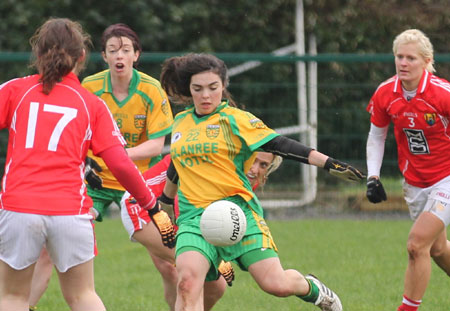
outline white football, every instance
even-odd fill
[[[241,240],[245,233],[247,224],[245,215],[241,208],[235,203],[225,200],[220,200],[212,203],[206,208],[201,217],[200,222],[200,227],[203,237],[210,243],[216,246],[228,246],[236,244]]]

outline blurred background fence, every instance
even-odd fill
[[[250,61],[257,61],[259,66],[232,76],[230,80],[229,90],[239,105],[259,117],[271,128],[278,129],[299,124],[298,100],[297,96],[298,84],[296,63],[300,61],[316,62],[318,67],[317,88],[317,150],[354,165],[365,172],[365,145],[370,122],[366,106],[377,86],[395,73],[392,54],[327,54],[296,56],[291,55],[277,56],[271,54],[227,53],[221,54],[215,54],[224,60],[230,69]],[[319,169],[317,177],[317,196],[315,201],[307,206],[286,210],[272,206],[268,212],[273,215],[281,214],[289,215],[295,211],[308,209],[314,213],[355,212],[371,210],[405,210],[401,192],[401,176],[397,168],[396,155],[396,147],[391,129],[388,136],[382,170],[382,174],[389,200],[381,205],[370,205],[365,198],[365,183],[351,184],[338,180]],[[259,197],[264,200],[297,200],[302,194],[304,184],[301,171],[305,166],[293,161],[284,161],[280,169],[271,175],[267,184],[259,193]],[[159,78],[160,66],[165,58],[181,54],[169,53],[143,53],[138,69]],[[0,53],[1,66],[26,68],[29,58],[29,53]],[[106,68],[99,54],[94,53],[80,78]],[[450,54],[436,55],[438,72],[450,73]],[[4,164],[7,140],[7,133],[3,129],[0,133],[0,158],[2,173]],[[291,138],[299,139],[299,134],[289,134]],[[173,107],[175,112],[180,111],[183,107]]]

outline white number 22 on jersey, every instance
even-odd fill
[[[68,124],[72,120],[77,117],[77,109],[73,108],[57,106],[56,105],[44,104],[43,111],[46,112],[62,114],[62,116],[54,128],[49,141],[48,148],[49,151],[56,151],[62,133],[64,129]],[[25,148],[33,148],[36,132],[36,128],[38,116],[39,106],[40,104],[37,102],[31,102],[30,106],[27,131]]]

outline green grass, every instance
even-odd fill
[[[280,258],[285,268],[294,268],[305,274],[314,273],[339,294],[346,311],[354,311],[395,310],[400,302],[403,289],[403,278],[407,260],[405,245],[411,222],[407,220],[306,219],[287,221],[268,221],[279,250]],[[96,225],[99,254],[95,261],[96,288],[109,311],[168,310],[163,298],[161,279],[145,249],[138,244],[129,241],[119,219],[108,219]],[[294,297],[277,298],[264,293],[257,286],[248,273],[240,271],[235,264],[236,280],[215,307],[215,311],[242,310],[275,310],[279,311],[296,310],[319,310],[314,306]],[[448,278],[433,262],[432,276],[420,310],[449,311]],[[54,276],[47,291],[39,304],[39,310],[69,310],[61,296],[56,276]]]

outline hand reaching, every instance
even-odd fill
[[[352,166],[348,164],[335,159],[329,157],[325,163],[324,168],[332,175],[345,180],[355,182],[363,180],[366,176],[357,169]]]

